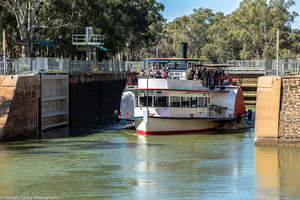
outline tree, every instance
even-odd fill
[[[7,51],[8,58],[12,58],[17,57],[18,48],[16,46],[16,38],[18,37],[17,28],[16,30],[17,24],[14,17],[14,16],[5,9],[0,6],[0,30],[6,30],[6,40],[11,42],[7,42],[7,46],[8,52]],[[0,37],[1,38],[1,42],[2,40],[2,33]],[[2,42],[1,43],[1,51],[2,49]]]
[[[215,62],[220,61],[225,61],[229,59],[260,59],[268,57],[274,57],[276,53],[276,30],[279,29],[281,33],[280,42],[280,57],[297,55],[298,49],[294,44],[298,41],[298,31],[292,30],[291,25],[298,13],[290,10],[295,4],[294,0],[241,0],[239,8],[232,13],[226,16],[222,12],[214,13],[212,10],[203,8],[195,9],[191,15],[178,18],[171,22],[164,27],[166,31],[172,39],[173,50],[179,55],[179,44],[184,41],[189,43],[189,57],[198,57]]]
[[[32,42],[34,38],[34,34],[36,30],[39,27],[41,27],[45,24],[42,24],[39,20],[43,10],[48,9],[51,5],[51,0],[28,0],[24,1],[18,0],[1,0],[0,5],[1,5],[14,15],[17,23],[17,27],[19,32],[20,38],[22,40],[27,42],[26,51],[24,48],[22,52],[22,53],[29,57],[31,56],[32,48]]]
[[[254,58],[258,59],[266,56],[275,55],[276,29],[280,29],[282,33],[281,36],[281,44],[283,48],[289,48],[290,44],[287,40],[288,35],[291,33],[291,24],[297,14],[294,12],[290,12],[289,9],[295,4],[293,0],[283,1],[285,0],[270,0],[268,4],[265,0],[243,0],[240,4],[239,9],[232,13],[231,17],[230,17],[232,29],[236,30],[232,33],[239,38],[239,40],[243,47],[243,48],[240,52],[240,57],[243,59],[249,59]]]
[[[241,49],[241,46],[239,42],[237,37],[235,37],[230,26],[228,22],[229,21],[229,17],[224,15],[221,11],[215,14],[215,15],[212,19],[211,25],[207,28],[208,41],[203,48],[202,52],[206,59],[210,60],[214,62],[221,61],[223,62],[229,59],[238,59],[239,57],[238,53]]]

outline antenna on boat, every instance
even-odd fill
[[[148,61],[148,57],[146,61],[147,73],[146,77],[147,81],[147,87],[146,85],[147,89],[146,91],[147,101],[147,117],[148,119],[149,110],[148,112],[149,108],[148,109],[149,104],[148,91],[148,78],[149,74]]]

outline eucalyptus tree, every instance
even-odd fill
[[[180,42],[189,42],[189,38],[187,32],[188,30],[189,32],[190,18],[187,16],[183,16],[178,18],[177,18],[173,21],[165,25],[165,29],[166,33],[170,39],[168,40],[173,43],[172,44],[174,51],[177,57],[179,56],[180,52]]]
[[[21,40],[27,42],[26,49],[22,49],[22,53],[27,56],[31,56],[32,48],[32,42],[34,39],[34,35],[37,28],[48,28],[47,21],[41,21],[41,16],[45,16],[44,11],[51,8],[53,4],[52,0],[1,0],[0,5],[8,11],[14,16],[17,23],[17,27],[19,34]]]
[[[242,49],[240,52],[240,57],[243,59],[260,58],[268,56],[275,56],[276,29],[278,29],[282,32],[280,42],[283,49],[288,47],[289,49],[290,43],[287,39],[291,31],[291,25],[297,13],[290,11],[290,8],[296,3],[292,0],[271,0],[268,2],[265,0],[243,0],[240,4],[239,8],[234,12],[230,15],[231,27],[234,35],[239,38],[239,40],[242,45]]]
[[[210,26],[206,29],[207,35],[207,43],[203,46],[202,51],[203,57],[206,59],[214,62],[219,61],[224,61],[230,58],[235,56],[234,54],[236,46],[235,47],[236,43],[234,41],[235,39],[230,32],[230,29],[227,25],[227,19],[222,12],[218,12],[212,18]]]
[[[0,30],[6,30],[6,37],[7,43],[6,41],[7,47],[7,57],[9,58],[13,58],[17,57],[18,51],[16,44],[18,36],[17,23],[14,16],[5,9],[4,8],[0,6]],[[2,50],[2,41],[0,44],[1,48],[0,53]],[[1,42],[2,40],[2,34],[0,34]]]
[[[177,56],[179,56],[180,44],[182,42],[187,42],[189,46],[188,49],[188,57],[200,57],[204,58],[203,53],[203,48],[209,41],[208,29],[210,26],[215,15],[211,9],[198,8],[200,9],[194,9],[194,11],[191,15],[178,18],[173,21],[165,26],[166,32],[169,34],[173,41],[173,47],[175,51]]]

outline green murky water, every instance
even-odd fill
[[[246,132],[231,134],[202,134],[159,136],[151,136],[147,137],[135,134],[134,131],[108,131],[94,130],[85,132],[85,136],[35,141],[4,143],[0,144],[0,199],[93,199],[239,199],[300,199],[300,148],[294,147],[254,147],[253,140],[253,129]]]

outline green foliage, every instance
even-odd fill
[[[28,4],[34,2],[42,5],[41,9],[38,13],[36,23],[29,29],[34,29],[32,40],[39,39],[51,41],[57,44],[57,48],[60,49],[65,57],[82,57],[84,53],[76,51],[76,49],[72,44],[72,34],[81,34],[85,33],[85,27],[90,26],[94,27],[94,33],[105,35],[105,47],[109,49],[109,53],[105,56],[113,56],[117,54],[125,54],[132,55],[130,59],[135,59],[135,52],[144,47],[154,46],[158,40],[162,31],[162,24],[164,19],[160,13],[164,8],[163,5],[155,0],[62,0],[18,0],[14,1],[10,0],[4,0],[0,5],[0,9],[9,14],[12,20],[6,21],[1,11],[0,18],[0,28],[9,22],[13,30],[7,30],[8,34],[15,32],[17,33],[17,38],[26,39],[29,34],[28,30],[21,30],[21,27],[16,25],[18,16],[8,5],[13,2],[20,1],[21,9],[24,13],[28,13]],[[40,47],[35,46],[32,53],[38,56]],[[8,40],[13,43],[13,37]],[[25,24],[29,27],[31,24]],[[58,36],[62,36],[61,40]]]
[[[238,9],[228,15],[208,9],[202,8],[195,9],[191,15],[179,17],[166,25],[161,13],[165,6],[155,0],[31,0],[0,0],[0,29],[6,29],[8,44],[8,53],[11,58],[18,57],[25,51],[32,51],[31,56],[43,55],[48,56],[59,56],[61,51],[64,57],[83,59],[85,54],[76,50],[71,43],[73,34],[84,34],[86,26],[93,26],[95,34],[103,34],[105,38],[105,47],[110,50],[107,54],[100,53],[100,59],[110,58],[136,60],[158,55],[162,57],[172,57],[179,56],[181,42],[188,42],[188,57],[201,58],[215,62],[222,62],[232,59],[262,59],[268,57],[274,58],[276,54],[276,30],[280,29],[280,58],[295,58],[300,57],[300,30],[292,29],[291,25],[298,14],[291,10],[295,4],[295,0],[242,0]],[[33,49],[20,47],[20,39],[30,41],[38,39],[50,41],[57,44],[57,51],[46,51],[46,48],[38,45],[32,45]],[[21,6],[17,13],[9,5],[13,5],[13,2],[19,2]],[[33,20],[27,20],[19,21],[21,11],[26,16],[31,16]],[[28,9],[31,5],[32,9]]]
[[[291,25],[295,18],[298,14],[290,9],[296,4],[293,0],[272,0],[268,1],[264,0],[242,0],[240,4],[239,8],[232,13],[226,16],[222,12],[214,13],[212,10],[200,8],[201,9],[195,9],[193,14],[176,19],[172,22],[166,25],[165,29],[169,35],[173,40],[173,47],[178,57],[179,53],[179,43],[185,41],[189,43],[189,56],[194,57],[199,57],[213,61],[225,61],[231,59],[262,59],[268,57],[275,57],[276,53],[276,35],[277,27],[280,31],[280,57],[296,57],[300,53],[299,44],[300,34],[299,30],[292,30]]]

